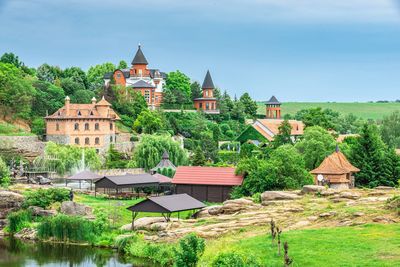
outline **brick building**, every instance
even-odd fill
[[[219,110],[217,108],[217,100],[214,96],[214,90],[215,88],[209,71],[207,71],[205,78],[202,85],[202,96],[203,97],[194,99],[194,106],[198,111],[202,111],[206,113],[219,114]]]
[[[104,76],[105,86],[108,87],[110,86],[112,79],[116,86],[117,85],[125,86],[127,88],[131,88],[132,90],[140,92],[144,97],[150,108],[154,108],[159,107],[162,101],[163,93],[163,87],[165,84],[166,77],[166,73],[161,72],[157,69],[148,69],[148,62],[141,49],[140,44],[136,53],[131,63],[131,67],[128,69],[117,69],[113,72],[106,73]]]
[[[109,145],[116,142],[116,127],[115,122],[120,119],[111,107],[111,104],[104,99],[104,96],[98,103],[94,97],[91,104],[70,104],[70,99],[67,95],[65,99],[65,105],[53,114],[45,117],[46,125],[46,141],[52,141],[59,144],[76,145],[83,147],[93,147],[99,150],[108,149]]]

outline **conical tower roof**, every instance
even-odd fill
[[[354,172],[358,172],[361,171],[350,163],[342,152],[337,148],[336,151],[324,159],[320,166],[310,172],[313,174],[342,174]]]
[[[141,49],[141,45],[139,43],[138,48],[138,49],[136,53],[134,58],[133,59],[131,64],[133,65],[137,65],[141,64],[148,65],[148,63]]]
[[[209,69],[207,72],[204,80],[202,86],[203,89],[213,89],[215,88],[210,74]]]
[[[264,103],[267,104],[279,105],[281,104],[277,99],[275,96],[273,96],[270,98],[271,99]]]

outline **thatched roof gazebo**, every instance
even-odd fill
[[[320,166],[310,172],[310,173],[314,175],[314,180],[315,184],[328,184],[331,188],[340,189],[346,189],[354,187],[354,178],[353,174],[361,170],[354,166],[350,163],[342,152],[341,153],[338,147],[337,147],[335,152],[330,155],[324,159]]]

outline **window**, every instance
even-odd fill
[[[117,78],[121,78],[121,73],[117,73],[116,77],[117,75]]]
[[[199,104],[199,108],[202,109],[203,107],[203,103],[200,102]]]
[[[142,76],[142,69],[137,70],[139,71],[139,75]]]
[[[80,116],[82,115],[80,111],[78,111],[77,115]]]
[[[209,103],[206,103],[206,110],[209,110]]]
[[[80,141],[78,137],[76,137],[75,140],[75,144],[79,145]]]
[[[61,116],[61,112],[59,110],[58,112],[58,116]]]
[[[208,94],[208,90],[207,91],[206,89],[205,94],[208,98],[209,92]]]
[[[59,125],[60,124],[56,123],[56,131],[59,131],[60,130]]]
[[[95,130],[99,130],[99,123],[95,123]]]
[[[85,140],[85,145],[89,145],[90,143],[90,141],[88,137],[86,137]]]
[[[100,140],[99,137],[96,137],[95,140],[95,144],[98,145],[99,145],[100,141],[99,143]]]
[[[89,123],[85,123],[85,130],[88,131],[89,129]]]
[[[149,103],[150,99],[150,92],[151,91],[147,90],[146,89],[144,97],[147,103]]]
[[[75,131],[79,131],[79,124],[77,123],[74,124],[74,129]]]
[[[114,141],[113,140],[113,137],[111,135],[110,137],[110,142]]]
[[[114,124],[110,123],[110,130],[113,130],[113,125]]]
[[[90,115],[93,116],[94,115],[93,111],[90,111]]]

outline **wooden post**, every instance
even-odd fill
[[[81,180],[79,180],[79,189],[81,189]]]
[[[137,218],[138,212],[134,212],[133,210],[132,215],[132,222],[131,229],[133,232],[134,228],[134,223],[136,216]]]

